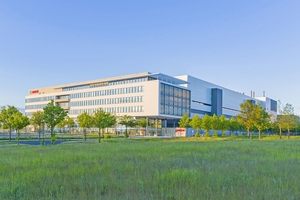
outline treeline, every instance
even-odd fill
[[[54,130],[55,128],[59,128],[63,129],[68,126],[69,130],[76,125],[77,122],[79,127],[83,129],[84,131],[83,139],[86,140],[86,130],[90,128],[99,128],[99,142],[101,142],[101,129],[104,137],[104,129],[118,125],[123,125],[126,129],[124,134],[126,139],[130,136],[127,130],[130,127],[134,127],[139,126],[143,128],[147,128],[147,121],[144,117],[138,121],[131,116],[126,115],[118,117],[108,112],[106,112],[101,109],[96,110],[93,114],[91,114],[84,112],[78,116],[76,120],[68,116],[66,111],[58,105],[54,105],[53,99],[47,106],[43,108],[43,111],[38,111],[32,114],[30,119],[25,115],[22,114],[16,107],[12,106],[2,107],[0,114],[0,127],[5,129],[9,129],[9,141],[11,141],[11,133],[13,129],[17,131],[17,139],[19,145],[20,131],[29,125],[31,125],[38,128],[39,140],[41,139],[41,131],[44,125],[48,129],[50,129],[51,135],[51,143],[54,144],[56,140],[56,133]]]
[[[221,117],[205,115],[202,119],[196,114],[191,120],[186,113],[182,118],[179,123],[181,128],[187,128],[189,127],[195,129],[196,131],[195,137],[200,137],[199,130],[205,130],[205,137],[210,137],[209,131],[213,130],[214,132],[213,136],[218,137],[217,131],[222,131],[222,136],[225,136],[225,131],[230,131],[232,136],[237,135],[236,132],[239,132],[239,135],[242,135],[242,131],[246,131],[249,139],[253,134],[258,131],[259,139],[261,138],[261,133],[270,131],[274,132],[278,132],[281,139],[282,131],[287,131],[289,139],[290,132],[300,127],[299,120],[294,114],[294,109],[291,104],[287,104],[282,108],[284,109],[279,111],[279,116],[272,116],[259,104],[255,104],[249,100],[244,103],[240,104],[240,110],[237,116],[227,120],[223,114]]]

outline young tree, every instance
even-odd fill
[[[294,107],[290,104],[287,103],[283,108],[282,112],[282,116],[281,117],[283,122],[283,126],[288,132],[288,139],[290,136],[290,130],[295,124],[298,120],[296,116],[294,116]]]
[[[104,129],[112,126],[116,124],[116,120],[115,116],[108,112],[103,111],[102,109],[98,109],[94,114],[94,126],[98,128],[99,130],[99,144],[101,141],[101,134],[100,130],[102,130],[104,136]]]
[[[4,126],[9,128],[9,141],[11,141],[11,133],[13,117],[14,113],[15,113],[19,112],[17,108],[13,106],[8,105],[6,109],[5,105],[4,107],[2,107],[0,114],[0,121],[3,125]]]
[[[265,108],[262,108],[260,105],[258,108],[257,106],[256,112],[255,110],[257,116],[256,117],[255,126],[257,129],[259,133],[259,141],[261,138],[261,131],[265,130],[269,128],[270,119],[270,115],[266,112]]]
[[[33,113],[32,114],[32,115],[30,119],[31,124],[36,127],[37,126],[38,126],[39,142],[40,140],[41,128],[42,126],[44,113],[41,111],[37,111]]]
[[[86,112],[84,112],[78,116],[77,119],[79,127],[83,128],[84,132],[83,138],[86,142],[86,129],[91,127],[93,125],[94,121],[94,120],[93,116],[92,116]]]
[[[239,130],[240,128],[240,124],[233,116],[229,121],[229,130],[230,130],[232,135],[234,135],[234,132]]]
[[[47,106],[43,108],[44,112],[44,120],[48,127],[50,128],[51,132],[51,143],[54,144],[55,142],[55,136],[54,129],[56,125],[60,123],[64,119],[67,114],[67,112],[62,108],[58,105],[54,105],[54,101],[52,100],[51,102],[47,104]]]
[[[200,117],[196,114],[192,119],[189,124],[189,126],[196,130],[196,132],[195,137],[199,137],[200,136],[198,130],[201,129],[202,124],[201,123],[201,118],[198,118]]]
[[[75,120],[67,115],[65,119],[66,121],[66,125],[68,126],[69,130],[69,135],[71,133],[71,129],[74,125],[75,127]]]
[[[220,124],[219,128],[222,132],[222,136],[226,136],[225,133],[225,131],[229,130],[230,126],[229,122],[224,115],[221,115],[220,119],[218,120],[220,120]]]
[[[211,129],[214,130],[214,135],[212,136],[218,137],[217,130],[221,129],[220,128],[220,121],[219,117],[218,117],[214,114],[211,120]]]
[[[127,139],[129,136],[127,132],[127,127],[135,127],[136,125],[136,121],[132,116],[124,115],[125,116],[121,116],[120,119],[119,124],[124,125],[126,129],[125,132],[125,138]]]
[[[60,132],[62,132],[64,135],[64,131],[66,124],[67,126],[67,122],[65,118],[58,124],[57,123],[57,127],[60,128]],[[63,131],[61,131],[61,130],[62,130]]]
[[[116,125],[117,123],[117,121],[116,116],[109,112],[107,114],[107,121],[108,121],[106,129],[107,128],[112,127]],[[107,133],[108,135],[110,134],[108,133]]]
[[[180,120],[179,123],[178,122],[180,128],[188,128],[189,124],[191,120],[190,117],[186,114],[188,113],[185,113]]]
[[[251,102],[251,100],[248,100],[244,103],[240,104],[240,106],[241,110],[239,112],[241,113],[236,116],[238,120],[245,128],[247,132],[248,136],[249,139],[250,137],[250,131],[252,127],[253,127],[256,120],[256,115],[255,111],[256,109],[256,105]]]
[[[137,120],[137,124],[142,128],[146,129],[147,127],[147,119],[145,118],[141,118],[138,122]]]
[[[204,129],[206,133],[205,132],[205,137],[209,137],[209,135],[210,137],[209,132],[211,128],[212,121],[212,117],[206,114],[202,119],[202,129]]]
[[[23,115],[18,111],[13,114],[13,119],[12,117],[11,126],[12,128],[16,129],[18,137],[18,146],[19,144],[20,130],[24,128],[30,124],[29,119],[28,117]]]

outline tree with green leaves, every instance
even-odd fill
[[[54,101],[52,100],[51,102],[47,104],[47,106],[43,108],[44,112],[44,116],[43,114],[44,120],[48,128],[50,128],[51,132],[51,143],[54,144],[55,142],[55,134],[54,129],[60,122],[64,120],[64,119],[67,114],[67,112],[62,108],[58,105],[54,105]]]
[[[296,116],[294,114],[294,107],[290,104],[287,103],[283,108],[282,113],[281,119],[282,119],[283,124],[283,128],[287,130],[288,132],[288,140],[290,136],[290,129],[293,128],[298,120]]]
[[[37,111],[33,113],[32,114],[32,115],[30,119],[31,124],[36,127],[38,127],[39,140],[40,142],[41,129],[43,121],[44,114],[43,111]]]
[[[75,126],[75,120],[67,115],[65,118],[66,124],[67,125],[69,130],[69,135],[71,132],[71,128]]]
[[[57,127],[60,128],[60,133],[62,133],[62,138],[65,132],[65,128],[67,124],[67,122],[65,118],[58,124],[57,123]]]
[[[198,130],[201,129],[202,125],[201,121],[202,123],[202,121],[200,117],[196,114],[189,123],[189,126],[196,130],[195,138],[196,137],[200,137]]]
[[[30,124],[29,118],[18,111],[13,114],[13,117],[11,121],[11,127],[17,131],[17,133],[18,139],[17,137],[18,144],[19,146],[20,130],[24,128]]]
[[[239,130],[240,128],[240,123],[235,119],[236,118],[232,116],[232,118],[228,121],[229,123],[229,130],[231,131],[231,135],[234,135],[234,132]]]
[[[252,102],[251,100],[247,100],[245,103],[241,103],[240,106],[241,110],[239,111],[240,113],[236,116],[238,120],[245,128],[247,132],[248,136],[249,139],[250,137],[250,131],[253,127],[255,123],[256,119],[256,110],[257,106],[253,103]]]
[[[138,122],[137,120],[137,124],[142,128],[146,129],[148,124],[147,123],[147,119],[145,118],[141,118]]]
[[[117,120],[116,116],[109,112],[107,114],[107,121],[108,121],[106,129],[107,128],[112,127],[116,125],[117,124]],[[109,132],[106,133],[109,135]]]
[[[189,124],[191,120],[187,113],[185,113],[182,117],[178,123],[180,128],[188,128]]]
[[[221,126],[220,118],[218,117],[214,114],[212,118],[211,119],[211,129],[214,130],[214,135],[212,136],[217,137],[218,137],[217,130],[220,130],[220,124]]]
[[[127,128],[130,127],[135,127],[137,123],[136,124],[136,120],[131,116],[125,115],[123,117],[122,115],[119,119],[119,124],[123,125],[124,127],[125,125],[125,138],[127,139],[129,136],[128,131],[127,133]]]
[[[212,117],[206,114],[205,115],[202,119],[202,129],[206,130],[205,131],[205,137],[209,137],[210,136],[209,131],[211,130],[212,118]]]
[[[6,109],[5,105],[4,107],[2,107],[0,114],[0,121],[3,125],[4,127],[8,127],[9,129],[9,141],[11,141],[11,134],[13,118],[14,113],[15,113],[19,112],[17,108],[13,106],[8,105]]]
[[[83,138],[86,142],[86,129],[87,129],[93,126],[94,122],[94,120],[93,116],[87,113],[88,112],[84,112],[78,116],[77,115],[77,119],[79,127],[83,128],[84,134],[83,133]]]
[[[225,131],[228,131],[230,127],[229,121],[228,121],[224,115],[221,115],[220,119],[219,117],[220,123],[219,130],[223,131],[222,132],[222,136],[226,136],[225,133]]]
[[[99,130],[99,144],[101,141],[101,134],[100,130],[102,130],[104,136],[104,129],[112,126],[116,124],[116,117],[110,113],[108,112],[103,111],[102,109],[98,109],[94,114],[94,126],[98,128]]]
[[[261,138],[261,131],[268,129],[270,126],[270,119],[271,119],[269,114],[267,113],[265,108],[263,108],[260,106],[258,106],[255,112],[256,112],[256,119],[255,124],[254,122],[256,128],[257,128],[259,135],[259,141]]]

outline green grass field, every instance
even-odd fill
[[[151,139],[129,140],[121,139],[105,140],[100,144],[63,144],[55,146],[20,147],[0,148],[0,199],[219,199],[300,199],[300,139],[286,140],[268,140],[204,141],[193,138],[183,139]]]

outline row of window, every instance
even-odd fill
[[[175,106],[189,108],[190,106],[190,100],[188,99],[177,97],[161,94],[160,97],[160,102],[161,104],[165,104]]]
[[[41,97],[37,98],[25,99],[25,103],[39,102],[42,101],[50,101],[55,99],[55,96],[50,96],[46,97]]]
[[[190,98],[190,92],[191,91],[180,88],[165,84],[161,83],[160,88],[160,92],[161,94],[165,94],[173,96],[181,97],[186,98]]]
[[[67,103],[61,103],[60,106],[63,107],[70,107],[81,106],[100,105],[111,104],[130,103],[140,102],[144,102],[144,96],[135,96],[131,97],[123,97],[119,98],[101,99],[95,100],[79,101]],[[33,105],[25,106],[25,108],[26,110],[31,109],[40,109],[44,108],[47,104],[42,104],[40,105]]]
[[[137,78],[129,79],[118,81],[105,82],[93,84],[85,85],[81,86],[77,86],[65,88],[63,88],[63,91],[71,91],[75,90],[91,88],[100,87],[116,85],[126,84],[139,82],[143,82],[147,81],[147,77],[142,77],[144,78]]]
[[[144,86],[138,86],[134,87],[122,88],[115,89],[105,90],[89,92],[78,93],[74,94],[70,94],[70,97],[71,99],[76,98],[81,98],[90,97],[101,96],[112,95],[121,94],[134,93],[143,92],[144,90]]]
[[[140,112],[144,112],[144,107],[142,106],[130,106],[126,107],[118,107],[102,108],[105,112],[116,113],[129,113]],[[70,110],[69,113],[71,115],[79,115],[83,113],[84,112],[90,113],[90,114],[94,113],[97,109],[79,109],[77,110]]]
[[[175,106],[161,105],[160,108],[160,113],[163,114],[171,115],[182,116],[186,113],[189,115],[190,113],[190,109],[186,108],[177,107]]]
[[[144,97],[142,96],[135,96],[133,97],[126,97],[116,98],[106,99],[92,100],[84,101],[70,102],[69,104],[71,107],[76,106],[82,106],[97,105],[114,104],[125,103],[129,103],[142,102],[144,101]],[[61,105],[62,107],[62,104]]]
[[[35,105],[25,106],[26,111],[27,110],[30,109],[42,109],[46,106],[48,105],[46,104],[43,104],[39,105]]]
[[[140,92],[144,92],[144,86],[137,86],[135,87],[131,87],[114,89],[97,91],[90,92],[86,92],[71,94],[70,95],[59,96],[58,99],[80,98],[102,96],[119,94],[136,93]],[[50,101],[55,99],[55,96],[50,96],[46,97],[41,97],[37,98],[25,99],[25,103],[39,102],[44,101]]]

